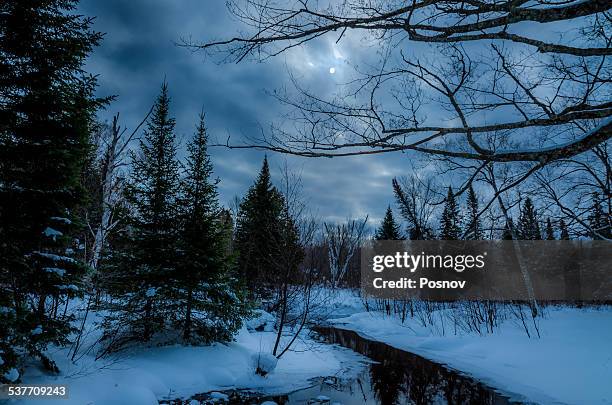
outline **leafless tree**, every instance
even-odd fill
[[[130,143],[140,128],[148,118],[152,110],[152,108],[144,119],[132,132],[128,133],[127,128],[119,126],[119,113],[113,117],[112,124],[102,126],[101,132],[98,138],[97,152],[98,156],[96,164],[99,174],[98,181],[100,205],[100,214],[94,218],[88,216],[87,224],[92,236],[93,241],[88,260],[90,267],[97,269],[103,248],[109,235],[116,229],[118,222],[115,217],[117,209],[121,204],[123,183],[122,174],[122,169],[127,163],[125,159]]]
[[[313,243],[318,225],[308,210],[302,190],[301,174],[291,171],[286,162],[282,168],[282,181],[279,188],[284,198],[283,217],[283,228],[274,242],[274,246],[277,251],[274,261],[268,264],[274,269],[275,278],[272,284],[274,298],[270,309],[275,310],[277,320],[276,324],[277,330],[275,342],[272,351],[272,355],[279,359],[288,351],[299,337],[310,318],[311,313],[316,310],[318,304],[315,298],[316,294],[313,289],[319,278],[320,269],[315,268],[307,265],[305,249]]]
[[[362,220],[348,220],[347,223],[337,224],[332,224],[324,223],[325,236],[331,277],[331,284],[332,288],[338,287],[346,273],[352,258],[358,250],[363,237],[368,217]]]
[[[94,206],[97,216],[87,212],[85,216],[87,225],[92,238],[92,246],[86,261],[92,269],[97,270],[102,253],[109,237],[117,228],[120,222],[116,217],[117,212],[123,202],[123,186],[122,169],[127,163],[125,158],[130,144],[140,128],[148,118],[153,109],[152,107],[145,117],[132,132],[128,133],[127,128],[119,126],[119,114],[114,115],[111,125],[102,125],[96,137],[96,160],[94,164],[96,171],[94,188],[98,191],[91,194],[98,196],[98,206]],[[74,360],[79,352],[86,322],[94,299],[99,299],[99,293],[90,295],[85,307],[83,316],[73,344],[71,348],[71,359]]]
[[[557,222],[564,218],[574,230],[576,236],[596,237],[600,239],[608,239],[607,235],[612,227],[612,166],[611,145],[609,144],[599,145],[586,154],[559,162],[536,174],[532,192],[540,198],[540,200],[549,204],[551,215]],[[600,199],[604,216],[603,220],[608,223],[605,229],[593,229],[589,216],[594,196]]]
[[[486,162],[529,162],[535,170],[560,159],[571,159],[608,141],[612,135],[611,69],[612,18],[610,13],[611,3],[605,0],[570,0],[430,1],[344,0],[327,2],[299,1],[242,0],[229,3],[229,11],[245,26],[245,33],[228,39],[201,43],[186,41],[184,45],[221,56],[224,61],[242,62],[245,58],[267,59],[324,36],[330,36],[338,42],[358,31],[375,38],[377,48],[384,48],[378,63],[351,80],[333,97],[323,98],[303,87],[295,80],[297,94],[277,94],[278,99],[290,108],[291,130],[280,124],[245,145],[225,145],[234,148],[256,147],[305,156],[342,156],[412,150],[430,155]],[[486,138],[501,134],[509,138],[508,149],[488,148]]]

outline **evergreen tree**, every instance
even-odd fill
[[[538,219],[537,212],[529,196],[525,201],[519,218],[518,231],[518,235],[521,240],[540,240],[542,239],[540,227]]]
[[[501,239],[504,240],[513,240],[512,232],[513,222],[512,218],[509,218],[504,227],[504,228]]]
[[[559,224],[560,234],[560,240],[570,240],[569,232],[566,224],[564,220],[562,219],[561,219]]]
[[[401,234],[400,230],[400,226],[396,223],[390,206],[388,206],[385,216],[382,222],[380,227],[377,231],[375,237],[376,240],[404,240],[404,238]]]
[[[273,269],[273,264],[278,257],[275,248],[276,242],[282,239],[280,234],[283,228],[282,212],[284,204],[284,199],[281,193],[272,185],[267,158],[264,158],[263,165],[258,177],[247,193],[241,204],[238,214],[234,247],[238,252],[238,269],[252,292],[256,295],[266,296],[269,291],[268,286],[274,278]]]
[[[600,196],[596,193],[592,193],[592,203],[588,217],[589,225],[591,231],[589,236],[594,239],[608,239],[612,238],[612,225],[610,215],[605,213],[601,203]]]
[[[58,314],[56,308],[63,301],[82,293],[81,281],[87,268],[78,259],[79,242],[73,237],[79,225],[74,213],[84,198],[80,183],[80,174],[90,148],[90,133],[95,111],[106,101],[93,98],[97,80],[83,72],[82,68],[87,56],[100,41],[102,35],[90,29],[92,20],[76,14],[77,0],[48,0],[44,1],[0,1],[0,170],[0,382],[10,382],[19,379],[19,370],[27,356],[39,357],[48,369],[57,370],[56,364],[43,353],[49,343],[66,344],[70,330],[71,317]]]
[[[229,236],[223,213],[218,204],[217,183],[212,177],[213,167],[207,151],[207,136],[203,113],[201,113],[195,136],[187,148],[188,152],[185,177],[182,181],[180,250],[181,254],[180,264],[175,279],[175,311],[182,315],[177,325],[182,332],[184,341],[202,341],[207,343],[215,341],[229,341],[241,325],[241,317],[246,313],[242,294],[230,272],[232,264],[228,249]]]
[[[479,216],[479,206],[478,199],[474,190],[471,184],[468,190],[467,207],[468,215],[466,229],[466,240],[482,240],[484,236]]]
[[[179,164],[176,158],[175,121],[169,114],[170,101],[167,84],[164,82],[137,152],[132,153],[132,173],[126,188],[126,199],[132,209],[128,223],[128,230],[122,243],[125,248],[116,252],[107,285],[110,294],[118,298],[118,306],[111,309],[112,314],[106,320],[107,330],[114,331],[121,325],[126,334],[112,344],[119,346],[134,340],[150,340],[155,331],[164,331],[167,319],[165,300],[174,293],[171,281],[175,278],[178,247],[179,214],[177,201],[179,190]]]
[[[459,210],[451,187],[449,187],[441,220],[440,235],[440,239],[445,240],[457,240],[461,238],[460,217]]]
[[[545,229],[546,236],[546,240],[554,240],[556,239],[554,233],[553,227],[551,222],[550,217],[547,218],[546,227],[546,231]]]

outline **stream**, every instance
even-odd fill
[[[332,327],[317,327],[313,329],[321,341],[346,347],[374,361],[366,365],[361,373],[355,377],[348,379],[336,376],[321,377],[312,380],[311,387],[280,396],[268,396],[245,390],[237,390],[225,391],[229,404],[261,404],[269,400],[279,405],[290,404],[340,404],[344,405],[393,404],[467,404],[492,405],[519,404],[489,387],[471,378],[425,358],[361,336],[353,331]],[[199,394],[190,399],[202,404],[222,403],[206,394]],[[190,402],[170,401],[163,403],[180,404]]]

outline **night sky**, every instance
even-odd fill
[[[106,120],[119,111],[123,125],[133,128],[142,120],[158,93],[163,79],[167,80],[172,98],[172,112],[177,121],[176,132],[183,146],[193,132],[199,111],[205,109],[210,136],[224,143],[229,134],[234,144],[246,135],[255,135],[279,118],[282,111],[280,104],[265,92],[289,86],[290,73],[311,89],[322,95],[331,94],[338,84],[347,81],[354,68],[376,53],[376,43],[349,34],[337,45],[334,38],[324,38],[262,63],[247,61],[237,64],[219,64],[202,53],[196,53],[175,44],[188,37],[201,41],[225,38],[236,35],[241,28],[225,8],[225,2],[218,0],[82,0],[80,10],[83,14],[96,17],[94,28],[106,34],[102,44],[89,59],[87,71],[99,75],[99,95],[116,95],[117,99],[102,115]],[[369,213],[372,226],[380,220],[388,204],[393,204],[391,177],[406,174],[410,166],[406,154],[387,154],[370,157],[319,159],[292,157],[268,152],[273,180],[279,180],[280,168],[286,158],[291,168],[302,173],[304,192],[315,215],[325,221],[341,221],[349,217],[362,217]],[[259,170],[264,151],[211,149],[216,176],[221,178],[219,189],[222,204],[229,206],[234,196],[243,196]]]

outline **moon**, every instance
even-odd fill
[[[330,67],[329,69],[329,73],[331,74],[335,74],[336,70],[335,67]]]

